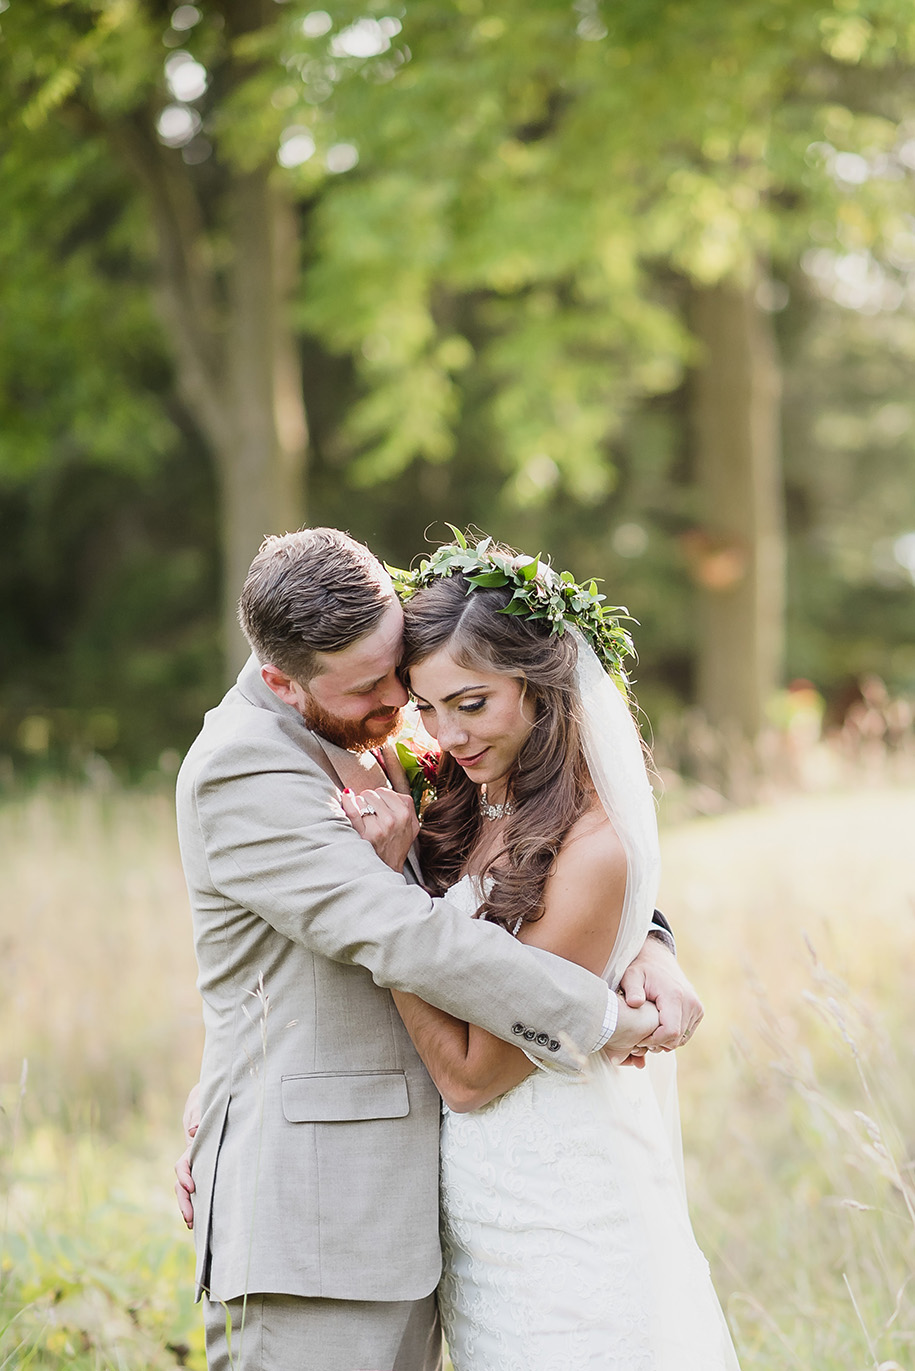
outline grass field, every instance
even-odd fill
[[[665,874],[662,904],[675,921],[682,961],[706,999],[707,1021],[680,1063],[681,1101],[692,1210],[747,1371],[857,1371],[915,1366],[915,1307],[908,1284],[915,1267],[915,1094],[911,1087],[915,1033],[915,864],[911,860],[915,789],[864,789],[679,825],[664,833]],[[191,1303],[191,1250],[171,1195],[171,1164],[180,1147],[179,1107],[196,1072],[201,1037],[189,924],[168,796],[45,790],[0,807],[0,1078],[3,1228],[0,1243],[0,1367],[148,1370],[204,1364],[196,1312]]]

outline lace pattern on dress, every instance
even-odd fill
[[[734,1371],[738,1366],[710,1282],[707,1264],[695,1244],[657,1101],[644,1072],[610,1066],[598,1053],[598,1063],[580,1076],[540,1070],[480,1110],[460,1115],[443,1108],[441,1190],[444,1268],[438,1299],[455,1371]],[[448,895],[471,915],[478,908],[479,885],[466,876]]]

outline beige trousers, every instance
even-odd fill
[[[307,1298],[285,1295],[256,1294],[247,1297],[242,1329],[243,1300],[237,1299],[222,1303],[203,1298],[208,1371],[442,1371],[442,1340],[434,1294],[421,1301],[369,1302]],[[227,1315],[231,1315],[231,1339],[227,1338]]]

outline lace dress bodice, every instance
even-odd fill
[[[578,1076],[540,1067],[513,1089],[477,1111],[460,1115],[443,1108],[441,1192],[444,1270],[438,1296],[455,1371],[737,1371],[737,1363],[705,1262],[692,1234],[677,1166],[647,1072],[613,1066],[600,1055]],[[481,899],[477,881],[466,877],[447,893],[472,917]]]

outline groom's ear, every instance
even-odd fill
[[[261,665],[261,674],[265,683],[272,692],[285,703],[296,707],[298,703],[298,697],[293,679],[289,675],[270,663]]]

